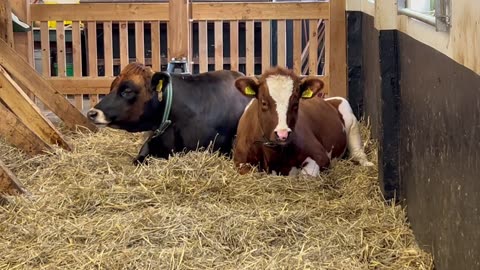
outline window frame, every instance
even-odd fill
[[[434,15],[427,15],[423,13],[408,8],[407,4],[407,0],[398,0],[398,9],[397,13],[400,15],[404,15],[415,19],[423,22],[430,25],[434,26],[437,32],[449,32],[451,27],[451,9],[450,0],[435,0],[435,11]]]

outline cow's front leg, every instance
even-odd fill
[[[147,164],[146,158],[150,155],[149,146],[149,141],[151,140],[147,140],[143,145],[140,150],[138,155],[133,159],[133,164],[136,165]]]

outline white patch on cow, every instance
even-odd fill
[[[329,159],[330,161],[332,158],[333,146],[332,148],[328,153],[327,151],[327,156]]]
[[[293,80],[288,76],[277,75],[273,75],[265,79],[270,93],[270,95],[276,104],[276,109],[278,116],[278,123],[276,127],[275,126],[275,131],[279,131],[284,130],[291,131],[287,124],[287,112],[288,108],[289,100],[293,92]]]
[[[256,99],[252,99],[246,106],[244,110],[244,112],[246,112],[248,108],[252,105],[255,100]]]
[[[300,170],[296,167],[292,167],[290,171],[289,172],[288,176],[296,176],[298,175]]]
[[[312,159],[309,157],[307,157],[303,163],[304,165],[305,163],[307,164],[303,166],[301,173],[302,171],[302,174],[306,174],[312,176],[318,176],[320,172],[320,168],[318,164]]]
[[[338,110],[343,118],[347,136],[347,146],[350,153],[350,157],[354,160],[358,162],[363,166],[373,166],[374,164],[368,161],[367,157],[362,147],[361,137],[360,132],[358,121],[353,112],[349,103],[346,99],[339,97],[331,97],[324,100],[330,100],[334,99],[342,101],[339,105]]]
[[[271,175],[277,176],[278,175],[276,171],[274,170],[272,170]]]
[[[110,123],[110,121],[107,121],[106,117],[103,111],[96,109],[93,108],[89,110],[90,111],[88,112],[93,111],[97,113],[94,119],[92,119],[95,124],[102,125],[106,125]]]

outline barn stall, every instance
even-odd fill
[[[451,149],[438,146],[447,139],[435,139],[434,127],[426,130],[415,113],[424,113],[422,120],[441,120],[442,133],[437,138],[451,138],[446,127],[453,124],[444,111],[449,106],[456,108],[465,102],[456,95],[445,105],[430,94],[433,88],[448,92],[455,84],[465,85],[475,98],[479,88],[477,39],[468,48],[466,36],[479,34],[472,19],[445,21],[447,12],[461,14],[465,10],[478,15],[478,5],[462,1],[446,9],[435,9],[441,13],[421,12],[411,2],[354,0],[323,2],[253,2],[239,3],[182,1],[133,3],[97,3],[86,1],[72,5],[31,4],[26,1],[7,1],[1,9],[8,19],[10,5],[15,14],[33,27],[25,32],[2,31],[0,63],[2,67],[2,120],[2,188],[11,195],[2,195],[1,217],[2,221],[2,268],[175,268],[209,268],[432,269],[434,257],[436,269],[471,268],[478,264],[478,217],[474,212],[478,205],[477,185],[471,181],[479,162],[469,161],[461,174],[454,174]],[[166,70],[171,59],[177,60],[194,73],[218,69],[235,69],[254,76],[270,65],[288,66],[298,73],[320,76],[327,86],[324,95],[348,97],[357,115],[365,118],[362,135],[370,160],[379,161],[378,170],[359,167],[348,160],[336,162],[329,171],[316,178],[303,177],[289,178],[255,173],[245,176],[236,175],[230,160],[207,151],[177,155],[169,160],[152,160],[148,166],[135,167],[130,163],[142,140],[141,135],[109,130],[96,130],[81,114],[105,95],[113,78],[128,62],[143,62],[157,70]],[[413,98],[421,93],[433,106],[427,110]],[[419,77],[417,67],[421,62],[429,75]],[[444,173],[439,170],[434,156],[441,155]],[[440,63],[447,63],[445,70],[439,70]],[[463,148],[469,159],[475,155]],[[432,62],[421,60],[427,54]],[[10,24],[7,18],[0,26]]]

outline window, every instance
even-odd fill
[[[405,15],[418,20],[436,27],[436,31],[441,31],[448,32],[450,27],[450,0],[398,0],[398,14]]]

